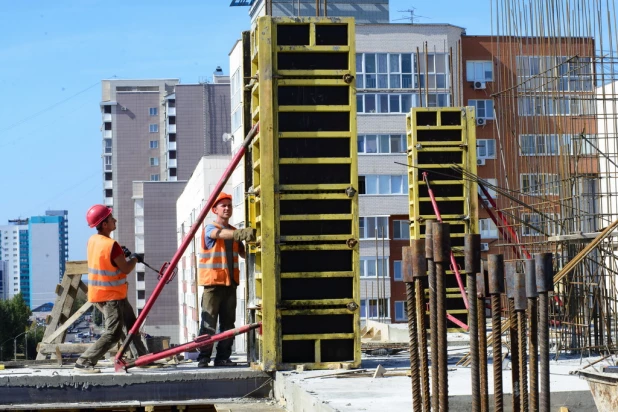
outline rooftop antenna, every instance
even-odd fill
[[[407,20],[411,23],[409,24],[414,24],[416,19],[420,18],[424,18],[431,19],[428,17],[415,14],[416,7],[415,9],[413,6],[413,8],[405,10],[397,11],[400,13],[408,13],[411,15],[408,17],[406,17],[398,19],[392,20],[395,21],[400,21]]]

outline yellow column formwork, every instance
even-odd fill
[[[407,130],[410,234],[411,240],[424,238],[426,220],[437,220],[422,173],[427,172],[442,220],[450,225],[452,249],[464,284],[466,280],[463,259],[464,238],[465,234],[478,234],[478,186],[476,182],[453,169],[454,164],[472,175],[477,174],[476,129],[474,107],[446,107],[444,108],[415,108],[406,116]],[[467,313],[453,270],[447,272],[447,312],[467,323]],[[461,331],[461,328],[449,328],[449,331]]]
[[[251,37],[253,87],[251,103],[253,122],[260,122],[260,133],[252,145],[253,193],[250,197],[249,223],[257,229],[257,243],[250,251],[255,254],[256,319],[263,322],[263,333],[258,338],[259,364],[255,366],[267,371],[291,369],[300,364],[310,369],[334,368],[345,364],[351,367],[360,367],[360,293],[358,231],[358,178],[356,148],[356,113],[354,23],[353,18],[287,18],[266,16],[259,18]]]

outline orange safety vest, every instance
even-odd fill
[[[121,272],[117,267],[113,266],[111,258],[111,254],[115,240],[102,235],[96,234],[91,236],[88,242],[87,252],[88,260],[88,300],[91,302],[104,302],[114,300],[122,300],[126,298],[127,294],[127,283],[126,279],[127,275]]]
[[[198,264],[198,281],[200,286],[232,286],[228,268],[227,256],[225,246],[225,240],[216,238],[214,247],[210,249],[206,249],[205,236],[205,228],[203,228],[201,238],[201,247]],[[233,255],[234,281],[235,285],[239,285],[239,271],[238,258],[239,246],[237,241],[233,241]],[[219,229],[222,229],[223,227],[215,223],[212,224]],[[234,227],[230,226],[229,229],[236,230]]]

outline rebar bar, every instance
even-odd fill
[[[509,309],[509,335],[511,346],[511,368],[512,386],[513,390],[512,395],[512,411],[519,411],[521,403],[520,382],[519,377],[520,373],[519,362],[519,354],[517,318],[515,311],[515,306],[514,299],[516,264],[515,262],[510,261],[505,264],[505,280]]]
[[[422,408],[421,388],[420,383],[419,352],[416,308],[417,308],[415,300],[416,296],[413,274],[415,262],[419,257],[419,242],[422,242],[422,247],[420,248],[421,258],[424,259],[425,250],[424,250],[424,240],[412,240],[412,247],[402,247],[402,275],[406,286],[407,308],[407,313],[409,337],[410,366],[412,395],[413,409],[418,409]]]
[[[539,321],[540,363],[540,393],[539,412],[549,412],[550,408],[549,350],[549,303],[548,292],[553,290],[553,280],[552,255],[549,253],[535,255],[535,268],[537,283],[537,290],[539,294]]]
[[[526,296],[528,301],[529,335],[529,351],[530,393],[529,405],[532,411],[539,411],[538,372],[538,324],[537,301],[538,297],[536,272],[534,259],[526,259],[525,264],[526,290]]]
[[[433,221],[426,221],[425,227],[426,229],[425,238],[426,244],[425,248],[427,261],[429,288],[430,322],[430,340],[431,362],[431,404],[434,411],[439,411],[439,398],[440,388],[438,358],[438,330],[437,289],[436,268],[434,260],[433,229]]]
[[[489,412],[488,389],[488,376],[487,343],[485,308],[486,286],[487,284],[484,271],[477,274],[477,317],[479,348],[479,365],[481,404],[480,402],[481,412]]]
[[[518,334],[519,356],[519,373],[521,397],[521,412],[527,412],[529,404],[528,401],[528,389],[526,349],[526,316],[525,311],[517,311]]]
[[[469,332],[470,344],[471,366],[471,385],[472,403],[471,411],[481,411],[481,386],[479,368],[480,364],[479,359],[479,346],[478,338],[479,336],[477,310],[477,297],[476,274],[480,269],[480,235],[472,234],[467,234],[465,237],[465,246],[464,250],[466,275],[467,279],[467,287],[469,307]],[[477,253],[479,259],[477,260]]]
[[[427,278],[427,264],[425,240],[421,239],[412,242],[412,254],[413,258],[412,269],[412,274],[414,283],[417,323],[417,330],[420,370],[422,410],[426,412],[430,412],[430,400],[429,379],[426,326],[425,315],[426,309],[425,309],[424,286],[423,280]],[[409,281],[409,278],[404,278],[404,281]]]
[[[434,257],[436,277],[437,332],[438,350],[439,396],[439,412],[448,412],[448,370],[446,312],[446,290],[445,285],[446,269],[450,260],[450,228],[448,224],[437,222],[433,224],[433,235]]]
[[[504,291],[504,261],[502,255],[488,255],[488,262],[489,286],[489,293],[491,297],[492,330],[493,364],[494,396],[494,412],[502,412],[504,408],[503,401],[502,363],[501,318],[501,311],[500,296]]]

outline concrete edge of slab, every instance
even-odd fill
[[[73,409],[104,408],[141,407],[154,405],[159,406],[175,406],[180,404],[184,406],[211,404],[228,404],[232,400],[235,404],[244,403],[253,403],[253,400],[245,398],[211,398],[207,399],[194,399],[182,401],[161,401],[151,402],[143,401],[107,402],[94,402],[64,403],[20,404],[6,405],[2,405],[2,410],[22,410]]]
[[[336,410],[329,405],[319,400],[314,394],[310,393],[292,379],[288,378],[287,374],[278,371],[275,376],[273,391],[275,400],[285,407],[288,412],[303,412],[309,410],[313,412],[336,412]]]

